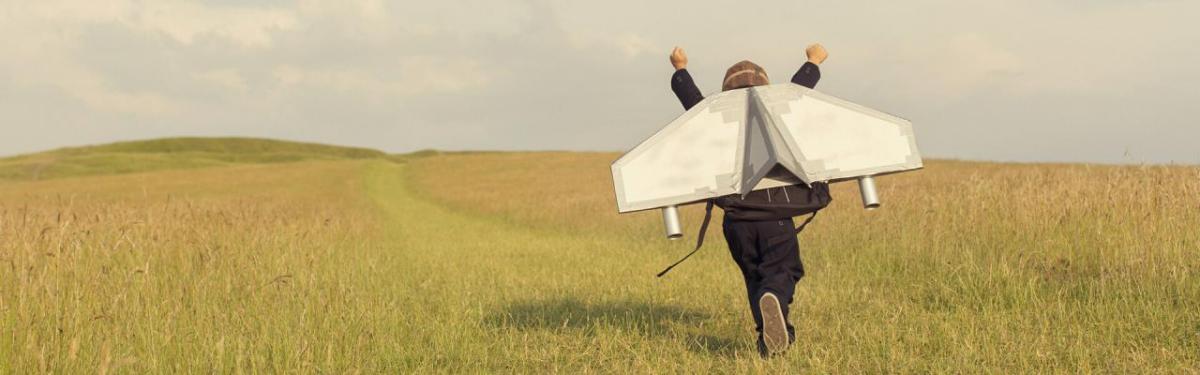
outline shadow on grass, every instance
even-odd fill
[[[567,298],[554,300],[527,301],[512,304],[501,313],[494,314],[486,319],[486,323],[498,328],[515,329],[519,331],[534,330],[562,330],[590,336],[596,334],[598,330],[614,329],[625,332],[636,332],[649,337],[663,337],[683,340],[688,350],[733,357],[739,346],[738,340],[691,332],[704,321],[710,318],[708,313],[673,305],[656,304],[643,301],[617,301],[585,302],[575,299]]]

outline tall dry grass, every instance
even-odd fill
[[[854,183],[834,184],[834,204],[822,213],[800,238],[807,274],[797,294],[797,323],[801,330],[800,344],[784,367],[833,372],[1050,370],[1092,372],[1196,371],[1200,363],[1200,194],[1200,168],[1180,166],[1100,166],[1057,164],[1009,164],[934,160],[922,171],[878,178],[884,208],[873,212],[862,211]],[[568,231],[584,238],[608,242],[613,261],[590,258],[599,265],[621,268],[620,263],[657,262],[658,267],[683,254],[694,239],[672,244],[662,238],[660,217],[654,212],[617,216],[608,166],[617,154],[575,153],[486,153],[436,156],[412,163],[412,186],[421,195],[464,214],[499,218],[498,222],[550,233]],[[654,287],[711,302],[742,287],[724,249],[716,216],[708,250]],[[688,235],[694,235],[702,213],[696,205],[683,212]],[[706,308],[710,315],[743,314],[745,308],[732,301],[731,306]],[[749,334],[725,330],[721,337],[750,343]],[[567,259],[589,255],[563,253],[553,255]]]
[[[607,167],[615,154],[563,153],[486,153],[408,157],[398,164],[380,160],[255,165],[0,184],[0,373],[85,372],[116,373],[213,372],[332,373],[759,372],[1195,372],[1200,365],[1200,206],[1200,175],[1195,167],[1107,167],[1071,165],[1022,165],[934,161],[923,171],[879,178],[884,209],[864,213],[852,184],[834,185],[835,201],[801,237],[807,277],[801,282],[793,312],[801,339],[787,356],[767,361],[757,358],[740,278],[714,229],[704,251],[662,280],[652,275],[689,249],[692,241],[666,242],[657,213],[616,215]],[[701,212],[695,205],[684,210],[688,233],[694,235]]]
[[[344,372],[362,367],[371,352],[370,328],[356,319],[364,314],[351,301],[362,293],[364,280],[353,277],[370,255],[368,237],[377,232],[369,200],[362,193],[361,164],[328,162],[193,170],[0,184],[0,323],[0,373],[142,373],[266,371]]]

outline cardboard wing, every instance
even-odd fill
[[[792,184],[831,181],[892,173],[920,168],[922,164],[910,123],[906,120],[790,83],[726,91],[710,96],[614,162],[612,171],[619,213],[692,203],[715,197]]]

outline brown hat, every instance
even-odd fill
[[[769,84],[768,77],[764,69],[754,63],[747,60],[743,60],[728,68],[722,86],[722,91],[734,90],[747,87],[765,85]]]

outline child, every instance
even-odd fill
[[[769,202],[781,200],[785,195],[790,200],[808,199],[814,213],[831,201],[825,183],[815,183],[811,186],[797,185],[754,191],[744,197],[736,194],[717,198],[713,202],[725,211],[723,230],[733,259],[744,276],[750,306],[758,334],[758,349],[764,357],[783,353],[795,339],[795,330],[787,319],[796,284],[804,274],[792,216],[771,210]],[[677,47],[671,52],[670,61],[676,70],[671,81],[672,90],[687,110],[705,99],[686,70],[687,57],[683,50]],[[768,76],[762,68],[749,61],[740,61],[727,70],[722,86],[723,91],[769,84]],[[826,59],[827,53],[820,44],[814,44],[806,49],[808,60],[792,78],[792,82],[812,89],[820,78],[818,65]]]

